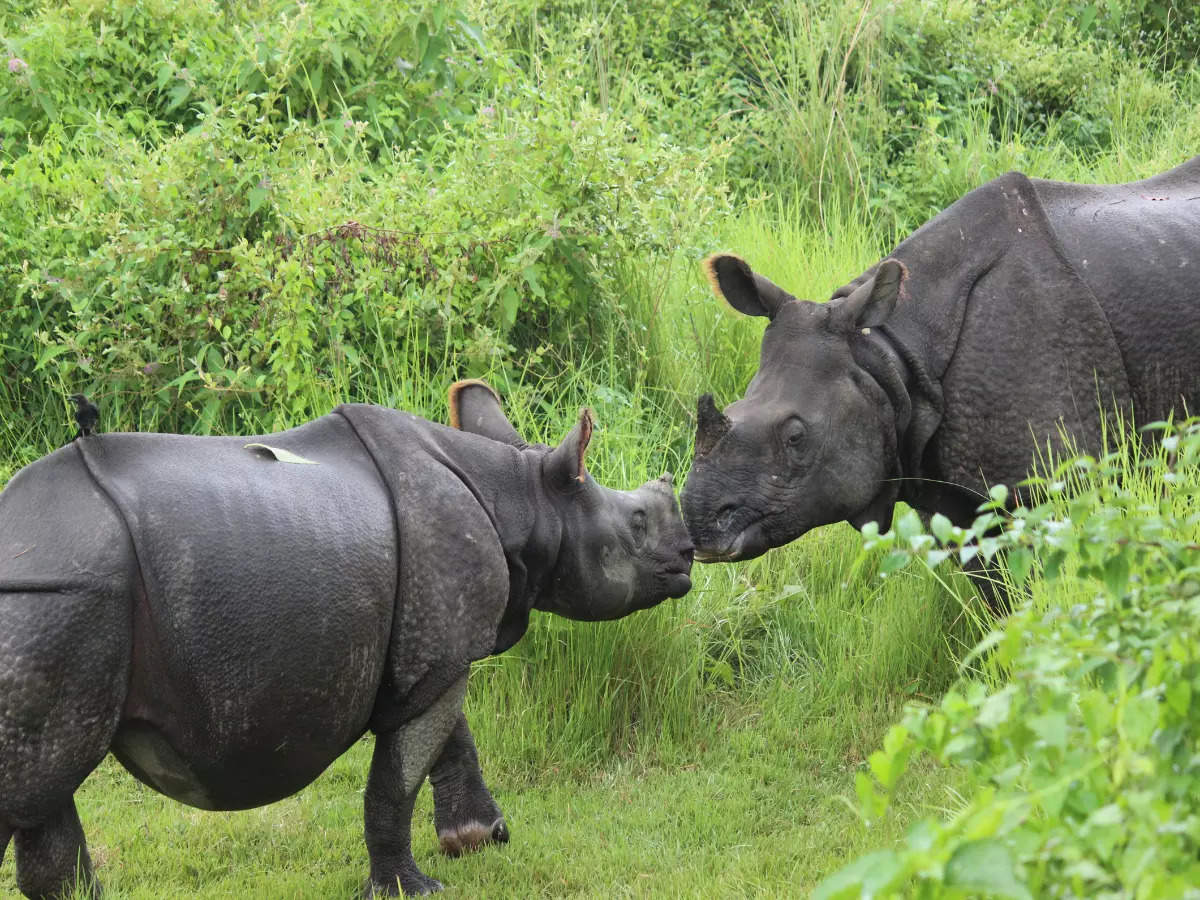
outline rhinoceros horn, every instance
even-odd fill
[[[715,405],[712,394],[710,393],[699,397],[697,411],[697,429],[695,445],[695,456],[700,457],[708,454],[715,446],[732,428],[732,423]]]

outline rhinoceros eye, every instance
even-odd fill
[[[807,430],[803,422],[797,418],[791,418],[782,426],[781,433],[781,437],[784,445],[790,449],[798,449],[804,444],[807,432]]]
[[[645,540],[647,527],[646,524],[646,513],[642,510],[638,510],[633,514],[630,525],[631,533],[635,547],[641,547]]]

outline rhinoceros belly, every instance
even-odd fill
[[[291,431],[252,440],[289,452],[278,454],[243,447],[251,438],[203,438],[163,435],[107,435],[88,461],[125,516],[133,538],[141,578],[133,599],[133,655],[130,687],[112,752],[140,779],[168,796],[208,810],[246,808],[277,800],[305,786],[365,731],[382,676],[398,578],[395,530],[389,496],[371,460],[340,417],[327,417]]]

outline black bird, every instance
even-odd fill
[[[84,394],[74,394],[69,397],[75,403],[75,410],[74,417],[79,429],[74,439],[93,434],[99,419],[99,410]]]

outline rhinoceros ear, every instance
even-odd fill
[[[587,474],[585,464],[585,457],[593,430],[593,415],[591,409],[585,408],[581,410],[579,420],[560,444],[547,455],[544,462],[544,472],[546,477],[553,486],[562,489],[585,481]]]
[[[714,254],[704,260],[703,266],[715,294],[723,298],[735,309],[747,315],[764,316],[773,319],[781,305],[796,298],[766,278],[753,272],[748,264],[741,257],[725,254]]]
[[[454,428],[487,437],[520,448],[529,446],[504,415],[498,394],[485,382],[472,379],[457,382],[450,386],[448,401],[450,425]]]
[[[899,298],[901,283],[908,273],[901,262],[888,258],[879,264],[873,276],[865,281],[846,297],[831,302],[831,312],[838,326],[848,330],[876,327],[885,323],[892,313]]]

